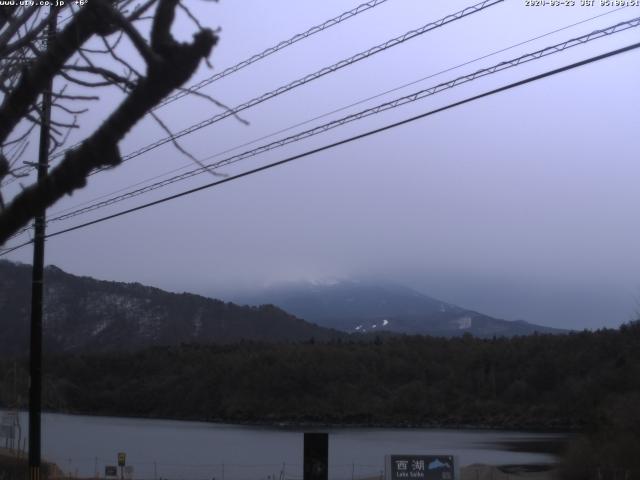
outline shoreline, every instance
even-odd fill
[[[520,424],[497,424],[442,422],[379,422],[355,423],[336,422],[316,420],[265,419],[261,420],[245,420],[235,419],[170,416],[163,417],[155,416],[146,416],[117,413],[100,413],[80,411],[63,411],[42,409],[42,414],[52,414],[93,417],[114,418],[204,423],[215,425],[227,425],[247,427],[261,427],[287,430],[311,428],[342,429],[409,429],[454,430],[483,431],[526,432],[541,434],[555,434],[569,436],[581,433],[579,428],[564,425],[554,426]],[[28,414],[28,409],[19,409],[19,412]],[[0,410],[12,410],[0,405]]]

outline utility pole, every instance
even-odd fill
[[[42,383],[42,330],[43,296],[44,247],[45,239],[45,211],[44,207],[35,217],[32,283],[30,346],[29,416],[29,470],[30,480],[40,480],[41,454],[41,417]],[[47,176],[50,139],[50,125],[53,81],[52,79],[43,91],[42,98],[42,112],[40,130],[39,153],[37,175],[39,183]],[[57,29],[57,14],[54,6],[51,6],[47,32],[47,49]]]
[[[328,433],[305,432],[303,446],[303,480],[328,480]]]

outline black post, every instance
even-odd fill
[[[30,347],[29,417],[29,462],[30,480],[40,480],[41,452],[41,409],[42,387],[42,324],[43,302],[43,285],[45,226],[45,209],[42,209],[35,218],[32,283],[31,316]],[[42,113],[40,133],[38,168],[38,182],[47,175],[51,109],[53,81],[51,81],[42,94]],[[55,34],[57,26],[57,14],[53,14],[50,19],[47,32],[47,45],[51,36]],[[56,8],[52,6],[51,11]]]
[[[304,443],[303,480],[328,480],[328,433],[304,433]]]

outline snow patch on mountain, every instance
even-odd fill
[[[91,336],[94,337],[98,335],[102,332],[108,327],[109,323],[109,322],[106,318],[105,320],[98,322],[95,326],[91,332]]]
[[[202,316],[203,312],[202,308],[199,308],[196,312],[194,317],[193,324],[194,329],[193,334],[194,337],[198,337],[202,329],[203,322],[202,321]]]
[[[468,329],[472,327],[472,320],[471,316],[465,316],[459,318],[453,321],[457,324],[459,330],[464,330]]]

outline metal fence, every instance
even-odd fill
[[[117,467],[117,475],[105,476],[105,469],[109,466],[117,466],[115,459],[95,458],[69,458],[66,462],[58,463],[59,470],[57,475],[48,477],[52,480],[94,479],[99,480],[253,480],[303,480],[303,464],[281,462],[277,463],[247,464],[219,462],[204,464],[194,464],[170,463],[158,461],[142,462],[127,462],[127,467]],[[383,480],[383,465],[369,465],[354,463],[348,464],[335,464],[329,466],[329,477],[333,480]]]

